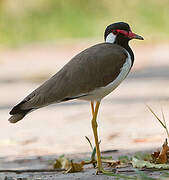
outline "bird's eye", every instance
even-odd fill
[[[115,36],[118,32],[116,30],[112,30],[112,31]]]

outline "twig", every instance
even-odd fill
[[[63,169],[58,169],[60,168],[56,169],[31,169],[17,170],[12,170],[8,169],[0,170],[0,173],[6,173],[4,172],[13,173],[19,174],[22,173],[28,173],[33,172],[31,173],[38,172],[60,172],[65,170]]]
[[[157,171],[161,172],[162,171],[166,171],[166,169],[162,169],[152,168],[142,168],[138,170],[142,171],[146,171],[150,172]]]
[[[117,170],[117,174],[118,173],[131,172],[135,172],[135,170]]]
[[[107,154],[105,153],[112,153],[120,151],[116,149],[112,149],[114,150],[109,150],[101,151],[102,155],[103,153]]]

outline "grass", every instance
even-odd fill
[[[124,0],[115,1],[103,0],[63,0],[37,0],[35,1],[31,0],[27,1],[19,0],[0,0],[0,42],[1,46],[21,46],[25,44],[36,42],[57,41],[57,39],[90,38],[102,37],[105,26],[113,22],[120,21],[125,21],[132,25],[134,31],[146,37],[147,40],[152,40],[161,38],[164,40],[169,39],[169,20],[168,22],[169,15],[168,10],[169,4],[169,0],[158,1],[160,0],[130,0],[132,1]]]
[[[153,111],[151,107],[147,105],[147,107],[149,110],[159,122],[165,130],[168,138],[169,140],[169,132],[166,122],[163,110],[161,108],[162,118],[164,120],[161,120],[157,114]]]

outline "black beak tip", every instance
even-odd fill
[[[136,39],[143,40],[145,39],[141,36],[139,35],[138,35],[137,34]]]

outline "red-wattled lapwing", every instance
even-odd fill
[[[138,39],[143,40],[143,37],[133,33],[130,28],[128,24],[123,22],[119,22],[110,25],[106,28],[104,36],[105,42],[93,46],[83,51],[71,59],[62,69],[36,89],[22,101],[18,104],[10,111],[10,115],[13,115],[9,119],[10,123],[15,123],[20,120],[26,115],[30,112],[53,103],[58,103],[74,99],[78,99],[87,100],[91,102],[92,112],[93,116],[92,121],[92,125],[96,148],[97,160],[97,164],[98,172],[103,172],[99,147],[97,129],[97,123],[96,119],[100,103],[103,98],[110,93],[125,79],[132,67],[134,60],[134,55],[131,49],[128,44],[129,41],[133,39]],[[96,104],[94,108],[94,101]]]

